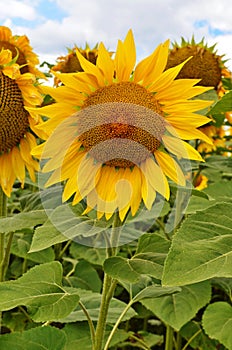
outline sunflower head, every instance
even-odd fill
[[[56,88],[43,86],[43,92],[54,98],[54,104],[30,110],[31,112],[46,116],[48,120],[39,127],[44,130],[51,136],[44,143],[33,150],[33,154],[39,158],[48,160],[42,171],[53,172],[47,183],[48,186],[61,181],[65,182],[63,201],[72,198],[73,205],[86,198],[86,213],[93,209],[96,210],[98,219],[104,215],[108,220],[116,210],[123,221],[129,210],[134,216],[142,204],[151,209],[157,193],[168,200],[170,193],[168,178],[181,186],[185,186],[185,178],[179,164],[179,159],[184,158],[202,161],[201,155],[184,140],[203,139],[209,141],[208,137],[196,128],[210,122],[208,118],[194,112],[209,106],[212,102],[192,98],[211,89],[207,87],[196,86],[198,79],[175,79],[186,62],[165,70],[168,57],[169,41],[159,45],[152,54],[144,59],[135,66],[136,58],[136,50],[132,32],[130,29],[124,41],[119,40],[114,57],[107,51],[103,43],[99,44],[96,62],[92,63],[78,51],[76,52],[82,71],[73,73],[54,73],[63,84]]]
[[[58,57],[57,62],[57,64],[52,67],[52,70],[64,73],[67,73],[82,72],[83,70],[81,66],[80,62],[76,54],[77,49],[81,54],[83,56],[89,61],[94,64],[96,64],[97,56],[98,55],[97,44],[91,49],[87,43],[84,49],[74,46],[72,49],[68,48],[68,53],[66,56],[62,56]],[[58,84],[58,80],[56,79],[55,78],[55,82],[56,86]]]
[[[20,73],[30,73],[34,74],[38,78],[44,79],[45,75],[40,71],[36,68],[39,64],[39,60],[37,56],[33,51],[29,41],[28,37],[24,35],[22,36],[17,35],[13,35],[11,30],[5,26],[0,26],[0,49],[10,50],[13,58],[17,58],[16,62],[20,67]]]
[[[19,65],[12,58],[12,54],[11,50],[2,50],[0,52],[0,170],[0,184],[4,192],[9,196],[12,190],[13,184],[16,178],[24,185],[26,167],[32,180],[35,180],[35,171],[38,170],[38,164],[30,155],[31,148],[36,145],[36,141],[31,131],[36,123],[25,108],[39,105],[42,101],[42,96],[34,85],[35,77],[30,73],[21,73]]]
[[[195,41],[194,37],[192,37],[191,41],[185,40],[183,37],[180,45],[174,41],[172,48],[169,53],[166,69],[173,67],[179,64],[188,58],[192,57],[184,66],[178,74],[177,78],[182,79],[180,78],[201,79],[198,85],[207,86],[212,86],[216,91],[224,75],[227,70],[225,66],[225,61],[223,61],[223,56],[219,56],[215,50],[216,44],[210,47],[205,43],[204,38],[199,42]]]

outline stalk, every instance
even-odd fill
[[[0,233],[0,281],[1,283],[4,279],[5,271],[5,263],[4,265],[5,259],[5,233]],[[7,215],[7,198],[0,185],[0,218],[8,216]],[[0,332],[1,334],[2,316],[2,312],[0,312]]]
[[[113,297],[116,285],[117,285],[117,281],[110,276],[106,273],[104,274],[103,285],[101,303],[99,313],[99,317],[96,328],[95,337],[95,341],[93,345],[93,350],[102,350],[103,345],[103,341],[106,327],[107,316],[109,308],[110,302]],[[107,249],[107,256],[110,257],[117,255],[117,245],[119,237],[121,230],[121,221],[118,213],[115,213],[114,221],[112,228],[110,245]]]

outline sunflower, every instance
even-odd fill
[[[61,81],[63,85],[57,88],[43,86],[44,93],[51,95],[56,100],[54,104],[40,108],[28,109],[33,113],[43,115],[50,118],[40,126],[51,136],[45,142],[34,149],[32,154],[41,159],[48,159],[42,171],[52,173],[46,186],[65,180],[63,195],[64,202],[71,198],[74,205],[86,197],[87,204],[85,214],[94,209],[99,219],[104,215],[108,220],[117,210],[122,221],[130,210],[132,215],[136,214],[142,202],[150,210],[158,193],[168,200],[170,193],[168,178],[181,186],[185,186],[185,177],[178,163],[181,157],[201,161],[201,155],[186,141],[201,137],[208,141],[207,137],[196,128],[208,122],[208,118],[194,112],[210,106],[211,101],[191,100],[193,96],[203,93],[210,88],[195,86],[199,81],[198,79],[174,80],[186,62],[165,71],[168,55],[169,41],[159,45],[150,56],[144,59],[135,66],[136,52],[132,31],[130,29],[124,41],[119,40],[115,56],[111,57],[103,44],[99,44],[96,65],[92,64],[77,51],[77,56],[84,72],[76,73],[54,73]]]
[[[177,78],[181,78],[200,79],[199,84],[203,86],[211,86],[220,94],[221,89],[223,89],[222,84],[222,78],[228,77],[229,72],[225,65],[226,60],[222,60],[224,55],[221,56],[217,55],[217,51],[215,49],[216,44],[210,47],[205,43],[204,38],[199,42],[197,43],[193,36],[191,41],[185,40],[183,37],[180,45],[174,41],[172,48],[169,53],[166,69],[173,67],[187,59],[188,57],[192,56],[192,59],[186,63],[179,73]]]
[[[20,73],[26,73],[28,72],[34,74],[38,78],[45,78],[45,75],[36,68],[37,65],[39,65],[39,60],[36,54],[32,50],[32,46],[31,48],[29,40],[26,35],[20,36],[16,35],[12,35],[12,31],[8,27],[4,26],[0,26],[0,49],[9,49],[12,53],[12,57],[18,57],[16,62],[20,67]]]
[[[63,73],[83,72],[80,62],[76,54],[77,49],[88,61],[89,61],[94,64],[96,64],[97,56],[98,52],[97,48],[97,44],[93,49],[90,48],[88,44],[87,43],[85,49],[79,48],[76,46],[72,48],[73,49],[68,48],[68,53],[66,56],[62,56],[58,57],[57,62],[57,64],[52,67],[52,71],[57,71]],[[56,76],[54,82],[56,86],[58,86],[60,82],[58,78]]]
[[[206,188],[207,188],[208,184],[208,178],[204,175],[200,173],[201,174],[199,174],[195,176],[194,175],[194,179],[193,183],[195,188],[196,189],[200,191]]]
[[[28,171],[31,179],[35,182],[35,173],[38,169],[38,163],[30,154],[32,148],[36,146],[36,140],[31,131],[35,128],[37,121],[33,119],[25,108],[37,106],[42,103],[42,97],[34,85],[35,79],[34,75],[30,73],[25,73],[21,74],[19,66],[12,57],[12,51],[2,49],[0,52],[0,170],[0,185],[2,189],[7,196],[11,194],[13,185],[16,179],[20,181],[23,187],[25,179],[25,167]]]

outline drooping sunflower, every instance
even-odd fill
[[[16,179],[20,181],[23,187],[25,179],[25,168],[29,172],[30,178],[35,182],[35,171],[38,171],[38,163],[30,154],[32,148],[36,146],[36,139],[32,132],[35,128],[37,121],[32,118],[30,114],[25,108],[39,106],[42,102],[42,96],[34,85],[35,79],[34,75],[30,73],[20,73],[20,67],[12,57],[12,51],[2,49],[0,52],[0,185],[2,189],[7,196],[11,194],[13,185]]]
[[[11,29],[5,26],[0,26],[0,49],[9,49],[12,53],[12,57],[18,57],[16,62],[20,67],[20,73],[26,73],[28,72],[34,74],[36,78],[40,78],[44,79],[45,75],[36,67],[39,65],[39,60],[37,55],[33,51],[28,38],[26,35],[18,36],[20,35],[13,35]]]
[[[179,73],[177,78],[197,78],[201,79],[198,84],[205,86],[213,86],[215,91],[215,97],[220,98],[225,94],[226,90],[223,84],[224,80],[231,79],[231,73],[226,66],[226,60],[222,59],[225,55],[218,56],[215,49],[216,43],[210,47],[205,42],[204,38],[199,42],[195,41],[194,37],[189,41],[182,38],[181,45],[174,41],[172,49],[169,52],[168,62],[166,68],[167,69],[181,63],[192,55],[192,59],[186,63]],[[198,151],[205,154],[211,153],[215,151],[219,148],[225,148],[225,140],[219,137],[219,129],[214,126],[214,122],[212,120],[209,124],[199,129],[211,139],[212,143],[202,142],[199,144]]]
[[[215,48],[216,44],[210,47],[205,42],[204,37],[200,42],[196,42],[193,36],[191,41],[185,40],[182,36],[181,44],[174,42],[172,48],[169,53],[166,69],[173,67],[183,62],[188,58],[192,56],[192,59],[187,62],[180,71],[177,78],[181,78],[200,79],[198,84],[202,86],[212,86],[219,94],[222,87],[222,79],[228,76],[229,72],[225,65],[226,61],[222,59],[224,55],[218,56]]]
[[[63,196],[64,202],[73,196],[72,201],[73,205],[86,198],[87,204],[86,213],[95,208],[99,219],[105,214],[107,220],[116,210],[122,221],[129,210],[135,215],[142,201],[149,210],[155,200],[157,192],[168,200],[170,191],[167,177],[181,186],[185,186],[185,177],[175,157],[202,160],[200,155],[186,140],[198,138],[209,139],[196,128],[208,122],[208,118],[194,113],[211,105],[211,101],[192,100],[192,97],[207,91],[208,87],[194,86],[200,81],[196,79],[174,80],[186,62],[165,71],[168,55],[169,41],[159,45],[152,54],[136,65],[136,50],[132,32],[130,29],[124,41],[119,40],[115,56],[111,57],[103,44],[99,44],[96,65],[88,61],[78,52],[76,53],[84,72],[74,73],[54,73],[64,84],[58,88],[44,87],[44,92],[56,99],[54,104],[37,109],[29,109],[33,113],[43,115],[50,118],[40,126],[50,135],[46,142],[36,147],[32,154],[42,159],[49,159],[45,165],[43,171],[53,172],[46,185],[65,181]]]
[[[84,49],[74,46],[72,49],[68,48],[68,53],[66,56],[62,56],[58,57],[57,62],[57,64],[52,67],[52,71],[57,71],[62,73],[66,73],[83,72],[80,62],[76,54],[77,49],[88,61],[89,61],[94,64],[96,64],[97,56],[98,54],[97,45],[93,48],[91,49],[87,43]],[[54,82],[56,86],[61,82],[59,80],[56,76]]]

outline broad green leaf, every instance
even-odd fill
[[[63,330],[65,333],[67,337],[67,341],[64,350],[76,350],[80,349],[87,350],[92,350],[91,338],[89,328],[87,322],[78,322],[76,323],[66,324]],[[114,346],[120,342],[121,342],[128,338],[129,334],[123,330],[122,329],[118,329],[115,334],[110,344],[112,346]],[[104,344],[106,342],[107,338],[109,335],[110,331],[107,326],[107,328],[105,334]]]
[[[207,195],[213,199],[219,199],[217,198],[227,197],[231,199],[232,193],[232,182],[228,181],[220,181],[222,182],[217,182],[208,186],[205,190],[204,190]]]
[[[144,349],[148,350],[152,349],[157,344],[159,348],[162,343],[163,343],[163,336],[161,335],[151,333],[144,331],[139,331],[135,333],[133,332],[129,332],[129,339],[120,343],[120,345],[119,349],[124,348],[129,349],[133,348],[138,349]],[[141,341],[142,339],[142,343],[141,345]]]
[[[49,216],[49,219],[45,222],[43,226],[37,228],[34,235],[31,247],[30,252],[38,251],[49,247],[55,244],[63,242],[81,236],[93,236],[102,232],[106,229],[106,225],[110,225],[110,223],[107,224],[102,221],[98,221],[95,219],[91,219],[86,216],[82,215],[84,210],[83,206],[79,203],[74,207],[70,204],[65,204],[55,208]]]
[[[223,112],[231,111],[232,109],[232,91],[230,91],[224,95],[210,110],[208,113],[208,115],[212,115],[220,113],[225,113]]]
[[[76,259],[84,259],[92,264],[97,265],[102,265],[106,257],[106,249],[100,248],[96,248],[83,245],[79,244],[75,242],[72,242],[70,248],[70,254]]]
[[[99,317],[99,311],[101,300],[101,294],[85,290],[80,290],[79,288],[78,293],[80,297],[80,300],[87,310],[92,320],[93,321],[97,321]],[[107,323],[114,324],[117,320],[127,305],[123,302],[117,299],[113,298],[110,303],[109,311],[107,317]],[[77,306],[75,310],[70,314],[64,318],[57,319],[58,322],[67,323],[81,321],[86,321],[86,317],[83,311],[80,306]],[[136,312],[131,308],[130,308],[123,319],[123,321],[127,320],[135,316],[136,316]]]
[[[232,202],[232,183],[228,181],[224,181],[222,182],[218,182],[211,184],[205,189],[204,190],[205,194],[209,197],[209,200],[208,200],[204,198],[197,198],[194,196],[191,197],[186,210],[185,209],[185,214],[191,214],[196,212],[210,207],[218,202]]]
[[[100,292],[102,284],[101,280],[97,272],[92,266],[90,263],[84,260],[82,260],[77,263],[73,276],[76,277],[85,284],[87,288],[84,289],[91,290],[94,292]]]
[[[231,216],[232,208],[232,204],[223,202],[214,205],[202,211],[192,215],[186,218],[179,229],[174,236],[171,247],[164,266],[163,278],[162,282],[164,286],[172,286],[196,283],[214,277],[232,277],[232,221]]]
[[[213,339],[211,339],[206,335],[204,331],[198,323],[194,321],[190,321],[180,329],[180,335],[187,341],[191,340],[190,343],[191,348],[201,350],[214,350],[218,348],[217,346],[219,345],[217,341]]]
[[[180,292],[169,295],[156,298],[142,300],[141,303],[155,314],[159,318],[165,323],[171,325],[174,329],[179,330],[186,323],[194,317],[198,311],[210,301],[211,293],[211,286],[209,281],[205,281],[200,283],[182,287]]]
[[[134,302],[140,301],[145,299],[158,298],[162,296],[166,296],[167,295],[176,293],[181,291],[181,288],[177,287],[163,287],[159,285],[152,285],[147,287],[142,290],[133,298]]]
[[[55,262],[47,263],[36,266],[30,270],[17,280],[4,282],[0,283],[0,310],[3,311],[12,309],[18,306],[23,305],[27,307],[31,317],[36,322],[50,321],[68,315],[75,308],[79,301],[79,297],[76,289],[62,287],[61,283],[62,279],[62,265],[56,261]]]
[[[135,255],[131,259],[127,259],[120,256],[114,257],[107,259],[104,263],[104,267],[105,271],[113,277],[119,280],[131,283],[134,283],[139,280],[141,274],[148,275],[156,278],[161,280],[163,269],[163,265],[170,245],[169,241],[159,234],[153,233],[146,233],[148,234],[143,234],[139,240],[137,250]]]
[[[10,217],[0,219],[0,233],[6,233],[18,231],[27,228],[32,228],[36,226],[36,225],[40,225],[44,223],[47,219],[47,213],[43,210],[34,210],[36,211],[26,212],[22,212],[14,215]]]
[[[112,257],[105,260],[103,267],[104,267],[104,271],[111,276],[119,280],[125,281],[130,283],[134,283],[139,280],[140,276],[140,274],[135,271],[131,265],[131,259],[127,259],[120,256],[115,256],[117,257]]]
[[[40,209],[51,210],[61,205],[62,205],[62,188],[59,186],[53,186],[55,187],[48,188],[44,190],[40,190],[39,192],[31,193],[24,196],[20,197],[20,203],[22,208],[24,212],[27,211],[31,211]],[[47,178],[47,174],[42,174],[42,176],[46,176]],[[41,173],[40,176],[41,178]]]
[[[225,302],[221,301],[209,305],[206,309],[203,315],[202,321],[203,323],[203,327],[205,331],[211,338],[216,339],[221,343],[226,346],[227,349],[230,350],[232,349],[232,331],[231,333],[232,325],[232,309],[231,305]]]
[[[150,252],[157,253],[157,255],[163,255],[167,254],[170,246],[170,241],[169,241],[163,236],[154,232],[155,233],[146,233],[141,236],[140,240],[139,240],[136,252],[137,254],[142,253],[146,253]]]
[[[28,253],[29,251],[32,238],[32,233],[28,229],[27,233],[26,229],[21,232],[15,232],[12,243],[11,248],[11,253],[22,258],[31,260],[32,261],[39,263],[44,263],[55,260],[55,255],[53,250],[52,248],[48,248],[44,250],[38,252],[32,253]]]
[[[230,278],[215,278],[211,280],[212,284],[212,285],[218,289],[222,290],[227,294],[231,301],[232,299],[232,279]]]
[[[31,329],[27,331],[22,332],[18,332],[2,335],[0,337],[0,349],[5,350],[3,349],[12,350],[63,350],[66,342],[66,336],[63,331],[51,326],[47,326],[45,327],[39,327]]]

